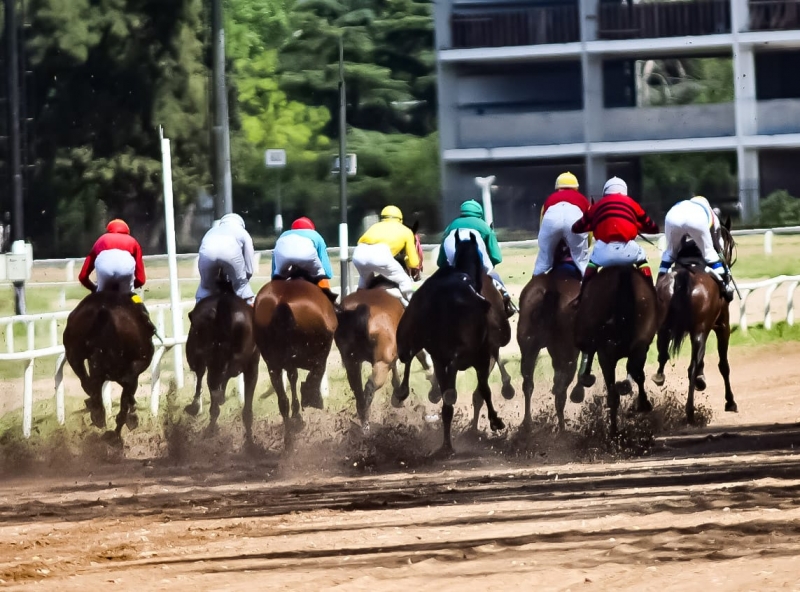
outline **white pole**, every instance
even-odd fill
[[[170,286],[170,298],[173,327],[173,338],[177,341],[181,339],[183,331],[183,323],[180,293],[178,279],[175,235],[171,159],[170,140],[163,137],[163,128],[160,128],[163,172],[164,200],[165,226]],[[177,388],[184,387],[184,374],[182,346],[177,342],[173,349],[174,357],[174,374]]]
[[[347,223],[340,223],[339,228],[339,243],[341,267],[340,276],[340,297],[343,299],[349,292],[347,267],[349,260],[348,233],[348,227]]]
[[[764,253],[767,255],[772,255],[773,249],[773,234],[774,234],[772,230],[767,230],[764,235]]]
[[[475,182],[482,192],[482,198],[484,213],[484,219],[490,226],[493,222],[493,217],[492,198],[491,194],[492,190],[492,185],[494,182],[496,177],[493,175],[486,177],[475,177]]]

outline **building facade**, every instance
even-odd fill
[[[496,175],[495,220],[499,227],[537,228],[539,209],[557,174],[568,168],[579,177],[586,195],[599,196],[605,179],[615,174],[627,179],[632,196],[641,190],[640,160],[643,155],[711,151],[735,153],[738,173],[738,206],[745,222],[757,219],[759,197],[779,188],[800,193],[800,0],[685,0],[625,3],[596,0],[436,0],[435,15],[444,218],[455,216],[460,201],[480,194],[473,177]],[[650,107],[637,105],[636,61],[691,57],[731,57],[735,90],[733,102]]]

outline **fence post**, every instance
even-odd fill
[[[23,436],[29,439],[32,429],[32,417],[33,395],[33,381],[34,359],[28,359],[26,363],[24,374],[23,409]]]
[[[237,376],[237,394],[239,402],[242,406],[244,404],[245,396],[245,381],[243,373]]]
[[[772,328],[771,313],[771,299],[774,292],[779,285],[780,284],[776,283],[771,285],[766,289],[765,294],[765,298],[764,313],[763,322],[764,328],[768,330]]]
[[[63,376],[64,374],[64,367],[66,359],[64,352],[58,356],[56,363],[55,380],[55,394],[56,414],[59,425],[65,425],[65,411],[64,388]]]
[[[105,409],[107,417],[108,416],[112,415],[112,409],[111,390],[112,386],[111,382],[107,381],[103,383],[101,392],[103,405]]]
[[[739,325],[742,333],[746,334],[748,331],[748,326],[746,314],[746,306],[747,300],[752,290],[746,289],[741,289],[741,299],[739,305]]]
[[[773,236],[774,234],[772,230],[767,230],[764,235],[764,253],[767,255],[772,255],[773,249]]]
[[[74,274],[75,260],[71,259],[67,261],[65,268],[66,281],[70,283],[74,281]]]
[[[789,283],[787,290],[787,306],[786,321],[789,326],[792,326],[794,323],[794,294],[798,284],[797,280]]]
[[[161,359],[167,349],[163,347],[159,347],[154,356],[151,365],[151,388],[150,407],[153,417],[157,417],[159,410],[159,403],[161,380],[160,375],[161,371],[160,367]]]

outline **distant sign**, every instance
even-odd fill
[[[266,166],[269,167],[281,168],[286,166],[287,161],[286,156],[286,151],[283,149],[268,149],[266,151],[265,158]]]
[[[357,169],[357,157],[355,153],[351,153],[346,155],[346,168],[348,176],[355,176]],[[333,161],[332,174],[339,174],[340,165],[338,156],[336,156]]]

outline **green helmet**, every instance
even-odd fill
[[[460,212],[462,217],[472,217],[479,218],[483,219],[484,213],[483,208],[477,201],[473,200],[469,200],[462,203],[460,208]]]

